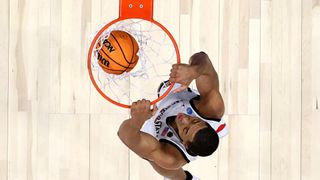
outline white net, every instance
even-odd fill
[[[174,45],[167,33],[157,25],[145,20],[137,19],[127,19],[118,22],[110,26],[98,37],[91,55],[91,67],[94,80],[101,90],[106,96],[119,103],[129,105],[133,102],[143,98],[153,101],[158,98],[157,94],[157,90],[160,83],[168,80],[172,64],[177,63],[177,57]],[[139,56],[139,60],[137,64],[130,72],[126,72],[120,75],[109,74],[102,70],[98,62],[97,56],[99,51],[97,44],[102,42],[109,37],[109,34],[114,30],[121,30],[129,33],[135,38],[139,46],[139,50],[137,54]]]

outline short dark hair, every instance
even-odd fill
[[[208,127],[202,129],[197,132],[194,137],[192,141],[188,143],[188,152],[189,152],[194,155],[202,156],[202,157],[211,155],[214,151],[215,152],[218,147],[219,143],[219,137],[215,130],[208,124],[207,123]]]

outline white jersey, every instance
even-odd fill
[[[140,130],[151,135],[156,138],[160,142],[166,142],[171,144],[175,146],[182,154],[187,162],[194,161],[197,157],[189,154],[176,133],[174,129],[166,123],[167,118],[171,116],[175,116],[179,113],[184,113],[190,116],[195,116],[203,120],[209,124],[217,133],[220,138],[224,136],[228,133],[228,128],[227,128],[223,118],[221,119],[217,119],[207,118],[200,115],[191,100],[197,98],[199,98],[199,94],[195,91],[188,88],[182,92],[178,93],[173,93],[173,90],[181,86],[181,85],[176,83],[169,94],[161,101],[157,105],[158,109],[155,115],[146,121]],[[164,83],[159,89],[159,95],[162,95],[169,87],[167,83]]]

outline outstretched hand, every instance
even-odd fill
[[[139,100],[136,102],[132,103],[131,110],[131,118],[137,120],[135,121],[139,121],[143,122],[150,118],[156,113],[157,109],[158,108],[154,105],[153,109],[151,109],[151,104],[149,100],[141,99],[143,100]]]
[[[174,90],[174,93],[178,93],[186,89],[195,78],[196,80],[197,74],[195,69],[193,66],[186,64],[174,64],[172,67],[169,80],[172,83],[180,83],[181,85],[180,87]]]

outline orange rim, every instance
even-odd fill
[[[90,46],[89,52],[88,55],[88,62],[87,66],[89,73],[89,74],[91,81],[96,89],[102,97],[103,97],[110,102],[118,106],[125,108],[130,108],[131,106],[132,105],[123,104],[116,101],[115,101],[109,97],[100,89],[95,80],[92,73],[91,64],[91,57],[94,45],[96,42],[99,36],[109,27],[113,24],[118,22],[122,20],[134,18],[137,19],[143,19],[149,21],[154,24],[155,24],[163,30],[170,38],[174,46],[176,54],[177,60],[177,64],[180,64],[180,53],[176,42],[174,38],[170,32],[162,25],[158,22],[153,19],[153,0],[138,0],[134,1],[128,0],[120,0],[119,17],[119,18],[114,20],[107,24],[102,28],[101,28],[95,36]],[[158,102],[168,95],[174,85],[174,83],[172,83],[169,87],[165,93],[156,99],[151,101],[152,105]],[[143,4],[143,8],[139,7]]]

